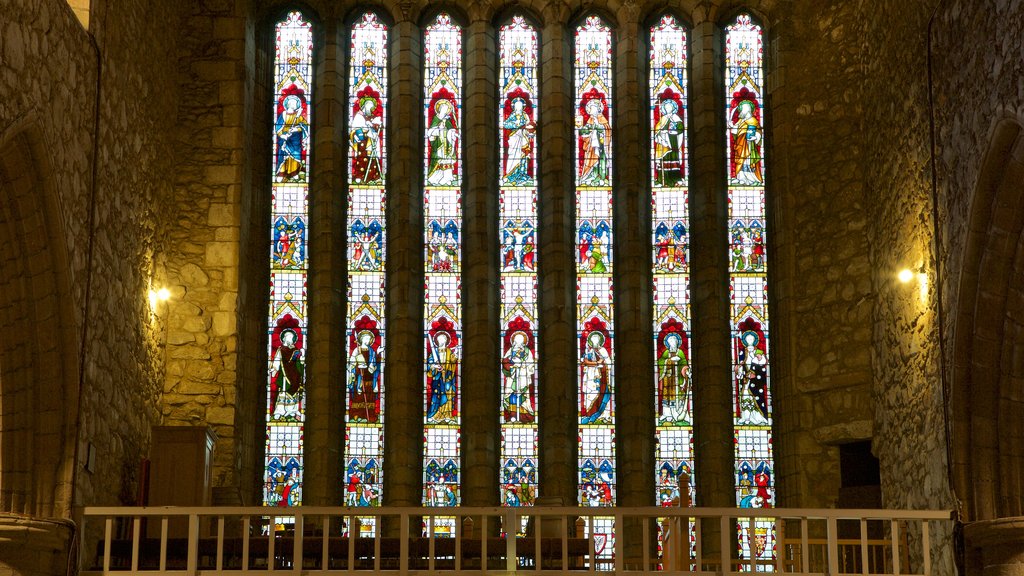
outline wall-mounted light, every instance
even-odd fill
[[[170,297],[170,291],[166,288],[161,288],[157,290],[150,290],[148,294],[150,306],[155,310],[159,302],[166,302]]]
[[[923,266],[916,269],[909,268],[905,268],[899,271],[896,276],[900,283],[905,284],[909,284],[916,280],[918,285],[920,298],[921,302],[927,302],[929,287],[929,278]]]

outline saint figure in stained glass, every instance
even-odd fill
[[[275,127],[276,141],[276,174],[278,181],[283,182],[303,178],[305,173],[306,146],[308,142],[309,127],[305,109],[306,105],[299,89],[293,87],[281,95]]]
[[[736,183],[742,185],[763,185],[762,164],[762,147],[763,135],[755,101],[737,93],[738,100],[731,111],[732,122],[731,129],[731,147],[732,153],[731,176]],[[745,88],[742,92],[749,92]]]
[[[532,422],[534,418],[534,412],[532,394],[532,387],[536,367],[533,353],[529,346],[530,338],[526,332],[518,331],[511,335],[510,345],[503,357],[502,366],[502,371],[505,377],[505,388],[504,411],[508,416],[506,421]]]
[[[684,124],[679,114],[678,94],[673,97],[665,97],[658,106],[656,116],[658,116],[654,131],[654,153],[656,161],[656,171],[659,185],[669,187],[679,186],[685,176],[684,147],[685,138],[684,131]]]
[[[458,186],[457,164],[459,145],[459,135],[455,115],[455,107],[451,100],[442,98],[435,101],[432,107],[432,118],[426,134],[429,145],[429,159],[427,175],[427,183],[436,186]]]
[[[373,459],[362,465],[358,459],[351,459],[347,471],[348,479],[346,487],[346,506],[379,506],[379,492],[374,486],[377,482],[377,462]]]
[[[535,233],[533,224],[529,221],[522,221],[508,220],[503,228],[503,242],[502,271],[531,271],[535,269],[534,262],[535,252]]]
[[[268,482],[268,488],[265,497],[265,505],[285,507],[297,505],[301,502],[300,487],[301,483],[300,472],[300,466],[296,458],[288,458],[283,464],[280,458],[275,457],[267,464]]]
[[[349,358],[349,364],[352,375],[350,386],[350,392],[349,418],[353,421],[374,423],[378,422],[379,400],[379,388],[380,366],[377,348],[378,344],[376,335],[369,330],[361,330],[356,337],[356,345],[352,348]]]
[[[272,265],[282,269],[295,269],[304,267],[305,247],[305,224],[302,217],[288,218],[280,215],[275,222],[274,229],[277,235],[273,244],[273,258]]]
[[[350,141],[352,148],[352,178],[354,183],[361,184],[381,184],[383,172],[381,158],[383,117],[378,95],[373,93],[368,87],[358,101],[358,106],[353,115],[350,122]]]
[[[609,186],[608,155],[607,147],[610,142],[611,127],[606,117],[606,108],[603,95],[599,93],[595,88],[582,97],[580,113],[577,117],[578,135],[578,144],[580,148],[579,185],[584,186]]]
[[[689,393],[690,383],[690,373],[683,333],[677,332],[668,332],[663,338],[659,348],[663,348],[658,360],[659,423],[665,423],[688,424],[692,419]]]
[[[581,356],[580,363],[582,373],[580,419],[580,424],[604,423],[608,421],[605,411],[610,400],[609,378],[610,356],[609,352],[606,348],[606,336],[601,332],[595,330],[586,335],[584,342],[584,350]]]
[[[504,182],[509,185],[519,186],[528,184],[532,182],[531,165],[536,127],[526,111],[527,101],[522,97],[516,95],[510,102],[503,126],[507,134],[507,155],[505,167]]]
[[[294,319],[287,315],[280,323],[274,337],[272,359],[270,367],[270,399],[272,420],[298,420],[300,416],[302,398],[304,387],[304,364],[297,326],[290,326],[298,322],[287,322]]]
[[[740,334],[738,346],[737,363],[735,368],[738,391],[737,423],[741,425],[768,425],[768,419],[767,358],[761,344],[763,338],[758,329],[749,329]]]
[[[457,422],[454,411],[455,401],[457,393],[458,356],[453,349],[455,345],[449,332],[439,329],[433,336],[428,348],[428,384],[430,401],[427,412],[427,418],[432,423],[453,423]]]

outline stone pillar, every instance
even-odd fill
[[[539,494],[545,498],[561,498],[565,505],[576,503],[577,465],[575,388],[576,384],[575,273],[573,236],[574,196],[572,161],[572,114],[571,37],[564,24],[568,16],[565,6],[553,3],[546,7],[543,20],[546,24],[541,33],[539,105],[542,109],[538,137],[540,141],[539,248],[539,303],[540,307],[539,350]]]
[[[694,406],[695,430],[696,503],[701,506],[735,507],[733,463],[730,325],[728,274],[728,240],[726,230],[727,207],[723,119],[722,40],[720,29],[712,22],[705,21],[696,25],[691,34],[691,154],[690,204],[691,226],[691,285],[693,326]]]
[[[621,9],[615,47],[615,88],[614,101],[616,109],[614,129],[617,140],[614,146],[615,162],[614,214],[615,258],[614,265],[615,303],[616,419],[618,504],[624,506],[645,506],[654,504],[654,450],[652,302],[649,165],[649,137],[643,116],[646,88],[640,59],[647,49],[645,43],[639,40],[638,7],[632,2]]]
[[[462,283],[463,305],[462,448],[462,503],[468,506],[498,506],[499,416],[499,327],[498,308],[499,284],[497,239],[498,217],[496,170],[497,165],[496,40],[494,30],[487,20],[474,19],[467,28],[464,55],[465,73],[463,110],[465,178],[463,206],[463,272]]]
[[[423,165],[421,39],[420,29],[404,16],[392,29],[389,124],[388,219],[389,236],[387,250],[388,275],[386,312],[388,333],[385,375],[386,393],[384,486],[383,503],[387,506],[418,506],[422,501],[423,397],[423,244],[422,169]]]
[[[345,44],[344,27],[334,20],[326,19],[317,38],[315,64],[314,106],[312,110],[313,136],[309,198],[310,228],[309,242],[310,258],[307,289],[309,337],[307,345],[308,358],[306,379],[307,411],[304,433],[305,458],[303,504],[312,506],[339,505],[343,500],[341,477],[344,411],[345,355],[343,291],[338,289],[344,275],[337,273],[345,256],[344,193],[346,151],[344,134]]]

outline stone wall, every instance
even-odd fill
[[[2,511],[53,516],[68,515],[72,503],[71,484],[73,480],[82,321],[88,263],[89,224],[96,90],[96,55],[87,36],[65,2],[56,0],[35,2],[2,2],[0,10],[5,16],[0,25],[0,113],[0,146],[5,154],[0,171],[0,234],[8,248],[0,261],[0,316],[7,329],[0,341],[0,406],[2,410]]]
[[[870,17],[865,40],[867,125],[869,129],[868,208],[872,223],[870,250],[872,282],[877,296],[874,309],[876,432],[874,450],[881,460],[884,503],[887,507],[941,509],[955,507],[949,484],[943,389],[940,375],[942,352],[939,346],[940,312],[936,289],[935,224],[933,217],[931,152],[929,134],[929,94],[927,28],[935,1],[864,3],[865,17]],[[942,290],[947,291],[957,272],[940,252],[944,271]],[[908,283],[900,283],[895,276],[904,267],[919,273]],[[945,546],[939,564],[951,569],[952,548]]]
[[[770,98],[773,127],[773,264],[778,457],[780,502],[790,505],[832,505],[840,479],[836,443],[871,438],[870,286],[867,275],[862,132],[860,35],[854,4],[838,2],[812,6],[794,2],[762,2],[750,7],[767,18]],[[184,21],[179,62],[181,93],[179,144],[190,152],[179,155],[166,267],[174,295],[168,319],[168,359],[162,411],[167,424],[211,424],[219,435],[214,484],[241,487],[244,501],[258,500],[265,365],[267,169],[265,76],[272,54],[265,26],[283,3],[255,6],[239,1],[196,2]],[[564,250],[571,242],[571,176],[559,162],[567,153],[560,111],[571,105],[557,79],[568,82],[568,38],[555,35],[582,7],[568,3],[532,7],[544,22],[545,129],[545,227],[539,255],[547,262],[541,285],[546,347],[542,369],[552,383],[570,379],[573,341],[571,286],[552,276],[565,274]],[[344,175],[338,151],[337,91],[343,86],[344,20],[355,4],[310,3],[321,26],[317,72],[321,112],[317,127],[311,266],[317,270],[309,310],[320,326],[343,323],[341,210],[335,194]],[[403,267],[392,271],[391,370],[391,438],[414,447],[418,434],[418,360],[420,310],[408,296],[421,281],[415,272],[421,255],[418,241],[403,234],[390,242],[389,260]],[[728,381],[728,341],[723,326],[724,238],[714,233],[724,204],[719,192],[721,159],[707,147],[695,157],[695,179],[705,191],[693,197],[707,239],[694,257],[706,271],[693,279],[705,318],[697,325],[707,336],[695,352],[708,382]],[[311,331],[308,369],[311,406],[306,444],[321,447],[308,461],[306,496],[328,504],[338,498],[336,459],[341,442],[336,387],[345,377],[337,333]],[[720,138],[723,129],[715,78],[720,37],[715,26],[734,6],[682,3],[679,14],[695,23],[694,77],[702,84],[692,97],[696,139]],[[631,57],[643,44],[639,28],[655,6],[611,3],[599,8],[619,20],[618,68],[620,146],[640,146],[642,61]],[[620,182],[620,306],[642,309],[651,289],[643,284],[644,188],[624,175]],[[418,18],[428,7],[410,3],[387,7],[400,38],[393,54],[396,82],[392,102],[401,126],[416,126],[402,103],[417,103]],[[571,463],[576,433],[562,420],[543,428],[551,459],[542,475],[555,492],[573,500]],[[468,325],[479,331],[493,320],[492,265],[472,259],[493,252],[493,246],[471,255],[465,281]],[[652,377],[645,313],[622,315],[620,359],[645,382]],[[652,438],[637,440],[650,425],[633,417],[648,411],[639,394],[623,398],[624,467],[643,470]],[[392,188],[417,194],[418,137],[413,129],[392,139]],[[482,392],[496,386],[496,352],[477,339],[468,346],[480,348],[467,361],[471,385]],[[466,89],[474,142],[487,137],[490,88],[482,85]],[[402,194],[392,200],[393,230],[419,229],[417,207]],[[470,180],[466,213],[489,213],[490,179]],[[486,41],[468,62],[470,81],[493,82]],[[466,9],[472,30],[487,30],[501,6],[475,5]],[[467,463],[492,460],[495,429],[486,441],[467,440]],[[716,466],[731,467],[731,436],[715,433]],[[467,230],[477,246],[495,242],[485,230],[486,219],[474,219]],[[556,383],[541,398],[556,407],[573,393]],[[489,154],[472,153],[470,173],[486,173]],[[391,455],[413,466],[403,486],[417,478],[418,457]],[[490,502],[489,479],[479,478],[478,502]],[[730,502],[728,482],[710,489],[724,505]],[[626,155],[620,175],[637,171],[642,166]],[[654,491],[635,483],[637,504]],[[842,141],[840,158],[821,141]],[[711,424],[728,418],[723,411],[707,421]],[[481,411],[473,421],[482,425],[487,416]]]
[[[776,431],[781,506],[834,507],[841,482],[837,444],[870,439],[873,435],[871,306],[873,299],[867,248],[869,237],[865,178],[864,105],[862,45],[864,23],[854,2],[826,2],[794,2],[779,10],[779,24],[773,29],[767,58],[777,66],[769,77],[773,155],[770,159],[774,199],[772,217],[776,239],[772,256],[775,304],[773,326],[777,348],[773,366],[778,405]]]
[[[147,456],[150,426],[160,423],[159,403],[164,367],[163,341],[166,317],[165,305],[150,306],[148,292],[166,285],[163,261],[167,220],[174,204],[170,184],[177,148],[169,137],[175,120],[177,84],[173,58],[176,44],[177,5],[169,2],[150,6],[127,0],[93,1],[90,28],[100,52],[100,128],[96,158],[96,192],[92,202],[91,294],[86,309],[85,384],[82,392],[81,441],[95,445],[96,471],[81,475],[77,486],[79,503],[135,503],[140,459]]]
[[[3,3],[3,73],[0,77],[0,125],[30,129],[43,151],[40,165],[46,167],[38,190],[54,189],[56,213],[21,214],[20,227],[47,217],[34,241],[49,243],[42,229],[52,227],[64,237],[49,247],[62,253],[53,261],[68,269],[56,271],[68,278],[68,288],[50,301],[37,294],[27,319],[34,322],[64,323],[77,329],[66,353],[76,367],[64,373],[63,392],[51,392],[36,380],[40,405],[63,403],[66,416],[40,409],[44,429],[69,429],[66,456],[39,446],[51,461],[63,461],[70,477],[76,478],[74,500],[78,505],[132,503],[136,500],[139,463],[147,454],[150,425],[159,422],[159,382],[163,381],[162,315],[149,307],[148,290],[162,285],[163,220],[171,199],[167,183],[174,152],[167,135],[174,119],[176,78],[168,56],[174,53],[174,5],[146,9],[135,2],[93,2],[93,43],[66,2],[59,0]],[[40,350],[28,350],[39,372],[51,369]],[[48,514],[70,514],[70,490],[64,503]],[[90,448],[96,456],[93,469],[83,470]],[[79,349],[86,359],[78,373]],[[67,305],[71,311],[65,319],[60,307]]]
[[[1022,194],[1020,175],[1014,176],[1011,165],[1020,163],[1020,146],[1006,152],[1007,158],[998,158],[997,127],[1002,123],[1020,126],[1024,121],[1024,46],[1019,40],[1019,31],[1024,24],[1024,10],[1018,2],[945,0],[938,3],[931,36],[933,63],[934,122],[937,147],[936,172],[941,232],[939,247],[943,276],[944,345],[946,352],[946,380],[951,391],[947,416],[955,422],[967,422],[967,428],[954,428],[954,468],[962,472],[955,485],[965,521],[1021,515],[1022,496],[1013,471],[1023,461],[1017,448],[1024,437],[1015,423],[1020,410],[1019,376],[1023,359],[1014,350],[1020,336],[1007,328],[1020,319],[1021,229],[1024,213],[1018,201]],[[993,196],[985,188],[986,180],[998,182],[1003,177],[1006,189],[993,205]],[[981,366],[991,371],[968,376],[966,366]],[[980,259],[998,257],[981,268]],[[998,461],[998,474],[987,462]],[[982,248],[979,236],[986,238],[988,248]],[[960,344],[974,340],[973,350]],[[976,42],[964,43],[963,38],[977,38]],[[1000,174],[984,174],[985,168]]]
[[[239,460],[235,451],[235,433],[237,378],[238,273],[240,249],[239,222],[243,199],[243,67],[245,19],[237,16],[234,1],[189,2],[178,30],[180,49],[176,66],[180,85],[180,98],[177,107],[176,145],[179,151],[173,181],[173,214],[169,219],[166,260],[172,300],[169,306],[166,372],[162,410],[165,425],[210,425],[220,438],[215,453],[214,485],[238,485],[237,470],[251,470],[250,464]]]

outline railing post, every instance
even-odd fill
[[[110,566],[112,531],[113,518],[109,517],[105,518],[104,539],[103,571],[106,575],[110,570]]]
[[[828,564],[829,573],[833,575],[838,574],[839,570],[838,548],[837,541],[838,534],[837,525],[837,518],[830,515],[827,519],[827,542]]]
[[[403,574],[408,572],[409,568],[409,539],[410,521],[408,512],[403,512],[400,517],[400,551],[399,566],[400,570]]]
[[[293,540],[293,570],[297,571],[301,571],[303,567],[303,549],[304,527],[304,513],[299,509],[295,516]]]
[[[720,558],[722,575],[732,573],[730,547],[731,540],[729,527],[730,521],[730,517],[724,515],[720,517]]]
[[[225,517],[223,515],[218,516],[217,525],[216,565],[216,570],[219,571],[223,569],[223,551],[225,531]]]
[[[614,539],[613,556],[614,565],[616,573],[621,573],[623,569],[624,545],[625,537],[623,520],[625,519],[621,513],[616,513],[614,517],[614,523],[612,533]]]
[[[190,513],[188,517],[188,535],[187,554],[186,569],[188,573],[193,575],[198,572],[199,525],[199,518],[197,513]]]
[[[862,572],[862,576],[868,576],[870,572],[869,567],[869,554],[867,534],[867,519],[863,518],[860,521],[861,550]]]
[[[161,572],[166,571],[167,549],[168,530],[169,518],[166,516],[162,516],[161,519],[160,553],[159,562],[159,569]]]
[[[134,573],[138,571],[139,555],[139,543],[141,536],[141,518],[137,516],[133,517],[132,540],[132,547],[131,570]]]
[[[931,572],[931,552],[929,526],[929,521],[925,519],[921,521],[922,533],[922,540],[923,566],[924,576],[930,576]]]
[[[507,507],[505,522],[506,552],[506,569],[510,572],[514,571],[517,567],[517,558],[516,539],[518,528],[516,513],[516,508],[512,507]]]
[[[897,576],[901,573],[899,541],[899,524],[897,519],[891,519],[891,526],[892,557],[893,565],[893,575]]]
[[[251,517],[247,515],[243,517],[242,530],[242,570],[245,571],[249,569],[249,551],[250,543],[251,521]]]

